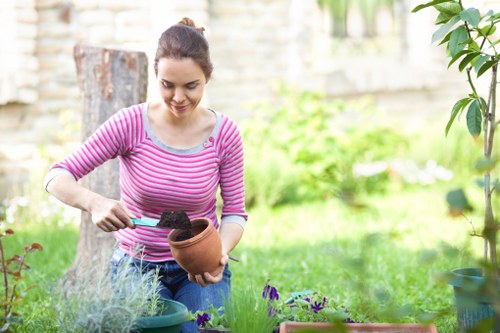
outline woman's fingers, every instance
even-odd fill
[[[104,231],[108,232],[115,231],[129,227],[130,228],[135,228],[135,226],[131,220],[132,215],[125,206],[124,204],[119,201],[108,199],[102,200],[99,204],[95,205],[92,214],[92,219],[97,226]]]

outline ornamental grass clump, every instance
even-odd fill
[[[57,314],[57,322],[60,332],[72,332],[99,333],[103,332],[118,333],[135,331],[137,317],[154,316],[162,310],[158,308],[160,282],[156,271],[150,271],[142,275],[139,268],[132,267],[132,261],[131,257],[125,257],[118,265],[115,272],[111,272],[107,264],[92,270],[76,269],[74,274],[61,280],[54,290],[55,298],[54,308]]]

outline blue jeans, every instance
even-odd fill
[[[212,305],[217,308],[223,306],[225,298],[229,298],[231,281],[231,273],[227,264],[223,273],[223,278],[221,282],[203,287],[196,283],[189,281],[187,273],[174,261],[156,262],[151,262],[135,258],[129,262],[133,269],[142,269],[143,273],[152,270],[159,269],[159,276],[161,284],[160,295],[162,298],[174,300],[183,303],[187,307],[190,312],[194,313],[199,310],[205,311]],[[130,256],[126,255],[123,250],[117,248],[114,253],[111,260],[111,272],[116,274],[116,269],[121,262],[125,259],[130,260]],[[199,332],[197,326],[196,321],[190,321],[183,324],[182,329],[182,333],[195,333]]]

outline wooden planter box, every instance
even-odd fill
[[[438,333],[438,332],[434,325],[408,324],[396,324],[382,323],[372,324],[354,323],[352,324],[344,324],[348,328],[348,332],[355,333],[362,333],[366,332],[379,333]],[[331,324],[327,323],[313,323],[291,322],[284,322],[280,324],[279,333],[286,333],[295,332],[301,329],[318,329],[318,332],[329,332],[333,333],[338,331],[333,328]]]

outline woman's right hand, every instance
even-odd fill
[[[89,210],[94,224],[102,230],[106,232],[111,232],[126,228],[136,228],[131,219],[133,216],[122,202],[116,200],[100,197],[93,200]]]
[[[108,232],[114,231],[128,227],[135,228],[131,220],[133,216],[122,202],[104,197],[80,185],[73,176],[66,172],[61,172],[52,178],[48,183],[46,187],[47,191],[59,200],[66,204],[90,213],[94,224],[102,230]]]

